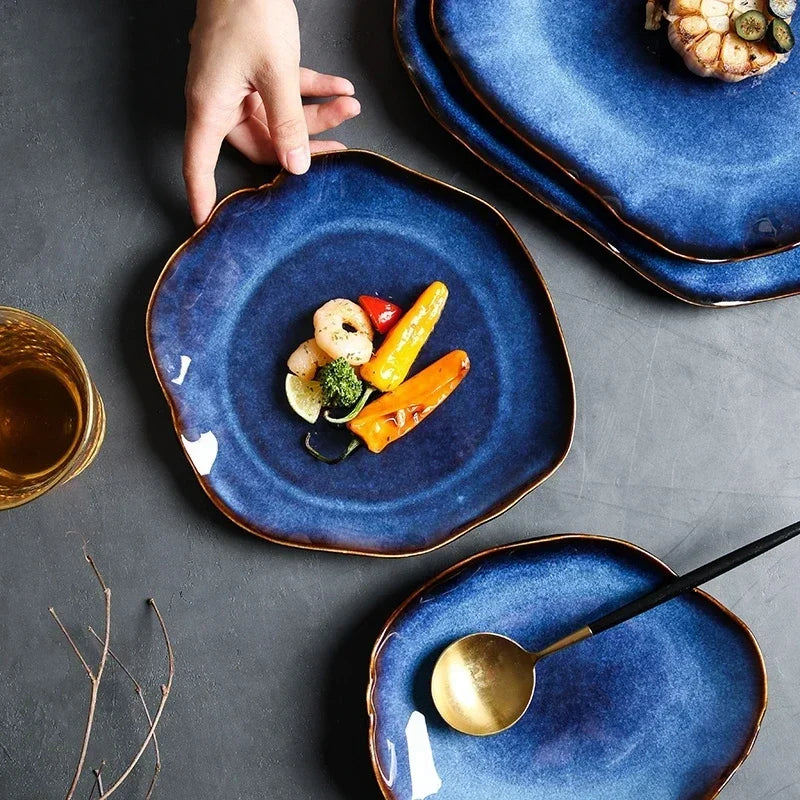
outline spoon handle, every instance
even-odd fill
[[[672,580],[647,594],[632,601],[592,622],[587,626],[594,635],[626,621],[667,601],[688,590],[701,585],[720,575],[725,573],[800,534],[800,521],[756,540]]]

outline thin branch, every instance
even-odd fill
[[[102,770],[105,765],[105,761],[103,760],[98,768],[92,770],[95,777],[95,782],[99,792],[100,796],[102,796],[104,790],[103,786],[102,775]]]
[[[111,591],[106,585],[92,558],[87,553],[84,544],[84,556],[91,567],[103,592],[105,604],[105,628],[103,644],[103,648],[96,672],[92,671],[55,613],[54,609],[49,609],[56,620],[87,671],[91,685],[90,700],[82,745],[78,761],[72,781],[64,800],[71,800],[77,788],[84,766],[89,744],[101,680],[107,659],[110,641],[111,609]]]
[[[94,674],[66,628],[61,621],[53,607],[47,609],[58,625],[73,650],[83,666],[90,680],[94,680]]]
[[[109,647],[109,654],[128,677],[133,684],[135,692],[139,698],[149,726],[152,726],[153,720],[146,701],[142,687],[137,680],[113,650]],[[144,800],[150,800],[156,781],[161,769],[161,762],[160,751],[157,737],[154,731],[152,738],[155,756],[155,763],[154,772]],[[88,629],[95,639],[102,644],[103,640],[90,625]]]
[[[92,772],[95,777],[88,800],[92,800],[96,789],[99,793],[99,795],[102,794],[102,781],[101,774],[105,764],[105,760],[102,760],[98,768],[92,770]]]
[[[90,565],[103,591],[105,591],[107,588],[106,584],[93,559],[88,553],[85,541],[83,545],[83,550],[84,556],[86,560]]]
[[[165,623],[154,599],[149,597],[148,602],[153,609],[158,619],[165,642],[168,660],[168,676],[166,684],[161,684],[161,700],[154,716],[147,735],[139,750],[130,763],[120,776],[101,796],[98,800],[105,800],[115,792],[128,777],[149,745],[150,741],[155,735],[155,731],[165,707],[171,688],[174,676],[174,654]]]
[[[92,770],[95,779],[89,796],[89,800],[98,792],[98,800],[105,800],[113,794],[131,774],[152,740],[155,757],[154,769],[145,800],[150,800],[161,769],[160,750],[156,730],[170,694],[175,672],[174,654],[166,625],[154,599],[150,598],[148,602],[156,615],[164,638],[168,662],[168,675],[166,683],[161,685],[161,699],[155,714],[151,715],[141,686],[117,655],[110,649],[111,623],[111,593],[93,559],[88,553],[84,542],[83,553],[103,592],[105,603],[105,627],[102,639],[90,625],[89,631],[103,646],[96,669],[92,670],[80,650],[52,607],[49,610],[83,667],[90,681],[90,698],[81,750],[71,785],[64,800],[72,800],[84,769],[96,711],[101,681],[109,656],[118,664],[131,681],[140,700],[149,725],[147,734],[141,746],[127,767],[107,790],[103,785],[102,772],[105,761],[97,768]]]

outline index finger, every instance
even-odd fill
[[[197,111],[188,111],[184,146],[183,173],[191,215],[194,222],[198,226],[206,220],[213,209],[217,195],[214,174],[222,142],[227,132],[218,122],[208,115]]]

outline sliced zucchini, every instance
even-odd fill
[[[797,3],[796,0],[769,0],[768,6],[769,8],[769,12],[774,16],[783,19],[791,18],[795,11]]]
[[[776,53],[783,54],[788,53],[793,48],[795,41],[793,33],[788,23],[782,19],[775,19],[770,22],[767,33],[767,40],[769,45]]]
[[[752,10],[744,13],[737,17],[735,23],[735,28],[737,33],[743,40],[753,42],[762,40],[767,33],[768,23],[767,19],[764,14],[756,10]]]

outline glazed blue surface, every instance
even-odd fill
[[[766,680],[758,647],[742,623],[697,591],[676,599],[622,625],[543,660],[536,668],[536,689],[528,712],[517,725],[493,737],[471,737],[452,730],[439,717],[430,699],[430,678],[437,655],[454,639],[485,629],[510,636],[527,648],[538,649],[663,582],[671,574],[666,567],[627,543],[584,536],[563,536],[516,545],[476,557],[410,599],[376,643],[371,689],[373,709],[373,760],[386,798],[413,800],[429,796],[442,800],[694,800],[713,797],[744,757],[758,729],[766,698]],[[420,743],[418,714],[423,715],[430,747],[428,760]],[[405,731],[415,711],[417,730],[410,750]],[[412,791],[410,771],[416,771],[417,791]],[[422,772],[426,773],[427,790],[419,791]]]
[[[431,29],[428,0],[396,0],[395,23],[399,49],[417,87],[434,116],[482,159],[519,184],[536,199],[579,226],[649,280],[686,301],[704,304],[732,304],[772,298],[800,291],[800,252],[792,251],[745,261],[711,265],[691,262],[670,255],[619,223],[593,198],[542,158],[536,158],[520,139],[496,122],[467,90],[444,55]]]
[[[655,33],[644,31],[644,4],[615,0],[564,17],[564,4],[553,0],[434,0],[436,27],[448,51],[477,95],[515,132],[554,159],[619,211],[621,218],[681,255],[715,259],[737,258],[800,242],[800,144],[786,132],[800,127],[800,99],[796,56],[763,77],[731,84],[692,75],[666,42],[665,30]]]
[[[174,413],[175,424],[205,489],[222,511],[250,530],[271,539],[301,546],[386,555],[412,554],[438,545],[508,504],[549,474],[559,463],[569,448],[574,420],[574,397],[567,355],[547,291],[531,259],[505,221],[484,203],[369,153],[351,151],[315,157],[307,176],[281,176],[275,185],[235,195],[219,207],[209,224],[175,256],[154,291],[147,328],[153,361]],[[314,461],[302,448],[302,439],[310,426],[290,411],[283,392],[287,357],[299,343],[313,335],[312,312],[330,298],[375,293],[408,307],[424,287],[438,278],[447,284],[451,293],[441,319],[413,371],[458,347],[468,351],[473,368],[453,395],[416,430],[377,456],[362,449],[341,465],[331,466]],[[336,453],[341,440],[326,447]],[[197,456],[198,441],[207,448]]]

